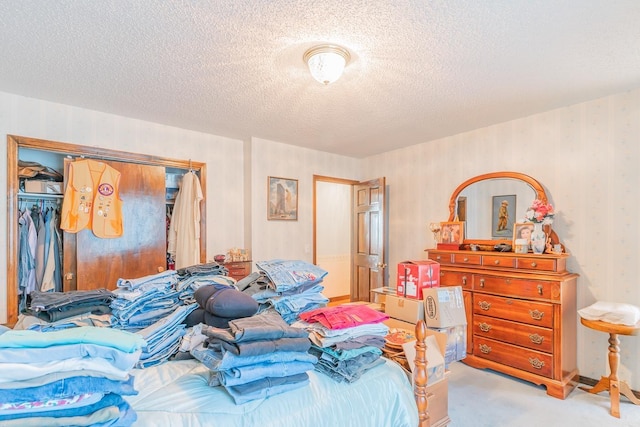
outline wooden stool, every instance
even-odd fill
[[[620,361],[619,352],[619,342],[618,335],[637,335],[640,331],[640,322],[633,326],[617,324],[596,320],[587,320],[581,317],[581,323],[585,326],[598,331],[609,333],[609,357],[610,374],[608,377],[602,376],[598,383],[591,388],[585,387],[579,387],[583,390],[595,394],[608,389],[610,394],[611,406],[610,412],[612,416],[620,418],[620,393],[627,397],[633,404],[640,405],[640,400],[633,393],[628,385],[625,381],[619,381],[617,373]]]

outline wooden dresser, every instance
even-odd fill
[[[224,267],[228,269],[228,276],[236,280],[240,280],[247,276],[251,273],[251,261],[235,261],[231,262],[225,262]]]
[[[576,284],[578,275],[566,271],[567,254],[520,254],[505,252],[438,250],[428,249],[428,258],[441,263],[441,286],[462,286],[467,320],[467,356],[462,362],[477,368],[489,368],[537,384],[546,386],[548,395],[563,399],[576,387],[578,376],[576,350],[577,310],[576,305]]]

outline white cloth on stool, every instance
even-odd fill
[[[591,305],[582,309],[578,310],[579,315],[586,320],[598,320],[614,324],[620,324],[630,326],[636,325],[640,320],[640,308],[630,304],[603,301],[599,301]]]

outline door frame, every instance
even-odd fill
[[[7,249],[6,306],[7,320],[6,324],[12,327],[17,322],[18,314],[18,251],[19,228],[16,216],[18,205],[19,182],[18,171],[19,149],[22,148],[80,157],[162,166],[172,168],[199,171],[202,192],[206,195],[206,163],[175,159],[162,157],[80,145],[13,135],[7,135]],[[206,203],[200,203],[201,216],[200,231],[202,236],[206,236]],[[206,238],[200,240],[200,256],[201,262],[205,262],[206,254]]]
[[[353,197],[353,186],[359,183],[359,181],[355,180],[332,177],[313,174],[313,204],[312,208],[313,214],[313,235],[312,239],[313,249],[312,263],[317,266],[317,190],[316,186],[317,182],[324,182],[350,186],[351,198]],[[351,217],[350,228],[349,232],[351,237],[353,226],[353,213],[350,204],[348,207]],[[350,274],[348,279],[349,281],[349,290],[353,285],[352,279],[354,275]],[[353,239],[350,237],[351,246],[350,250],[351,258],[353,253]],[[350,258],[350,265],[352,264],[352,260]]]

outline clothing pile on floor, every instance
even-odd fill
[[[309,377],[307,372],[314,369],[317,358],[308,353],[311,343],[305,330],[289,326],[275,310],[271,309],[249,317],[229,321],[229,328],[218,328],[204,325],[201,332],[207,337],[206,341],[191,349],[191,354],[211,370],[210,386],[223,386],[234,400],[236,404],[242,404],[300,388],[309,384]]]
[[[389,329],[383,322],[388,316],[365,305],[355,304],[321,308],[305,312],[300,315],[301,320],[290,326],[308,331],[312,345],[309,352],[319,358],[315,369],[329,376],[339,382],[353,382],[360,378],[363,373],[370,369],[383,363],[382,352]]]
[[[101,426],[128,426],[133,424],[138,416],[122,396],[138,394],[133,385],[134,379],[130,372],[138,360],[145,342],[140,336],[124,331],[107,328],[84,326],[49,332],[1,329],[0,338],[0,426],[84,425]]]
[[[260,305],[260,311],[272,308],[276,310],[289,325],[297,320],[300,313],[320,307],[324,307],[329,301],[321,292],[325,289],[321,282],[328,272],[315,265],[299,260],[289,260],[273,259],[275,260],[255,262],[259,271],[251,274],[236,284],[239,290],[252,296]]]

